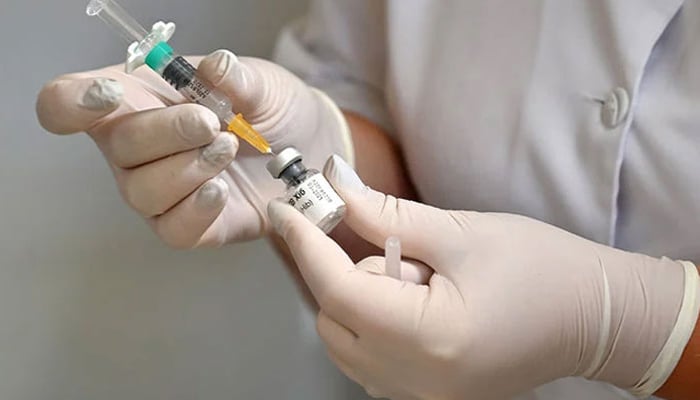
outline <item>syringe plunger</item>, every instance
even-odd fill
[[[129,43],[141,41],[150,33],[132,17],[118,4],[111,0],[91,0],[87,7],[86,13],[91,16],[97,16],[114,30]]]

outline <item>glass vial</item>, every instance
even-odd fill
[[[280,179],[288,186],[284,198],[292,206],[304,215],[308,219],[326,233],[330,232],[342,221],[346,211],[346,204],[335,191],[330,184],[319,171],[306,168],[302,162],[303,155],[295,148],[290,147],[284,149],[267,164],[267,169],[275,179]]]

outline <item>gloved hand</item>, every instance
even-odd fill
[[[265,206],[272,197],[280,194],[284,186],[269,175],[264,167],[270,156],[263,156],[224,129],[214,113],[198,105],[184,104],[185,99],[152,71],[142,68],[132,75],[126,75],[120,65],[94,71],[63,76],[47,84],[39,95],[37,106],[39,121],[49,131],[60,134],[87,131],[104,155],[113,170],[119,188],[127,203],[147,220],[155,232],[169,245],[179,248],[213,246],[260,237],[268,230]],[[331,154],[338,152],[352,160],[352,146],[346,122],[335,104],[321,92],[311,88],[283,68],[267,61],[250,58],[237,59],[232,53],[220,50],[201,60],[199,74],[232,98],[234,111],[243,113],[247,120],[267,138],[275,152],[293,144],[305,155],[305,165],[319,165]],[[197,66],[198,58],[189,60]]]
[[[331,358],[349,377],[364,386],[372,396],[401,399],[504,399],[561,377],[580,376],[608,382],[639,395],[649,395],[665,381],[676,364],[697,320],[698,273],[692,264],[629,253],[599,245],[543,223],[515,215],[442,210],[408,201],[398,200],[365,187],[349,166],[335,156],[324,171],[348,205],[347,224],[365,239],[381,247],[388,236],[399,236],[406,257],[427,264],[434,272],[424,284],[397,280],[383,274],[384,259],[371,258],[354,265],[341,248],[293,209],[276,199],[267,207],[273,225],[287,243],[321,309],[316,325]]]

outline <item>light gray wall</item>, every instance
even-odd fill
[[[280,263],[265,243],[259,242],[211,251],[179,252],[166,249],[139,218],[122,203],[106,164],[86,136],[58,137],[45,133],[34,120],[34,98],[43,82],[59,74],[123,61],[124,45],[98,22],[84,15],[85,0],[0,1],[0,70],[4,96],[0,101],[0,367],[0,399],[54,400],[195,399],[355,399],[357,392],[332,368],[314,334],[312,317],[302,318],[304,309],[296,291]],[[182,54],[205,53],[223,46],[242,54],[264,56],[271,50],[277,30],[287,19],[303,13],[305,0],[122,0],[146,24],[161,18],[180,23],[173,44]]]

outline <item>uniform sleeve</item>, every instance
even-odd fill
[[[274,60],[299,76],[311,85],[324,91],[343,109],[358,113],[391,132],[393,127],[388,113],[385,99],[386,21],[386,6],[384,1],[376,0],[312,0],[308,14],[302,19],[290,24],[282,31],[274,53]]]

